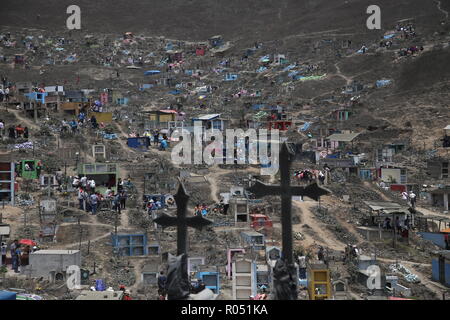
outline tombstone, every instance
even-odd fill
[[[264,285],[264,286],[269,287],[270,285],[270,267],[266,264],[257,264],[256,269],[256,283],[258,288]]]
[[[199,266],[200,267],[198,272],[197,273],[197,279],[202,281],[204,283],[205,287],[206,288],[211,290],[216,294],[220,294],[220,273],[217,271],[213,271],[208,268],[203,268]]]
[[[101,156],[102,159],[106,159],[106,149],[104,145],[93,145],[92,148],[93,159],[94,157],[95,161],[97,161],[99,156]]]
[[[336,300],[347,300],[349,299],[348,286],[347,281],[341,280],[337,280],[332,283],[333,293],[333,299]]]
[[[237,253],[245,254],[245,249],[241,249],[241,248],[239,249],[228,249],[227,252],[227,274],[229,279],[231,279],[232,275],[232,266],[234,255]]]
[[[249,296],[255,296],[257,292],[256,275],[256,264],[248,259],[238,259],[233,263],[232,268],[233,278],[232,282],[233,294],[233,300],[249,300]]]
[[[200,266],[204,265],[205,263],[205,258],[203,257],[192,257],[188,258],[188,274],[190,274],[193,272],[197,272],[200,270]]]
[[[147,251],[149,256],[152,255],[159,255],[160,253],[160,247],[159,243],[150,243],[147,248],[148,248]]]
[[[58,181],[57,183],[56,175],[44,174],[40,176],[40,184],[41,188],[45,188],[49,186],[58,186]]]
[[[48,213],[56,213],[57,208],[57,204],[56,199],[44,199],[40,201],[40,206],[43,211],[43,214]]]
[[[42,277],[51,281],[61,280],[65,279],[65,274],[67,267],[74,265],[81,266],[81,252],[78,250],[39,250],[29,255],[29,265],[23,269],[24,273],[29,267],[30,269],[30,277]]]
[[[158,280],[159,268],[159,263],[156,261],[151,261],[146,263],[142,269],[141,274],[141,280],[144,285],[144,286],[151,285],[156,285]]]
[[[264,235],[260,233],[253,231],[244,231],[246,232],[241,232],[241,237],[244,242],[249,246],[256,250],[263,250],[265,247],[265,242]]]
[[[281,249],[277,247],[266,247],[266,252],[267,260],[271,261],[275,261],[281,258]]]
[[[248,200],[245,198],[232,198],[229,200],[230,212],[234,215],[235,219],[235,222],[249,222],[249,213]]]
[[[310,264],[308,272],[308,288],[309,296],[310,300],[323,300],[331,298],[331,289],[330,272],[328,268],[327,268],[325,264],[320,263],[318,264]]]
[[[147,240],[147,236],[144,234],[112,234],[112,244],[114,248],[120,256],[144,256],[148,254]]]

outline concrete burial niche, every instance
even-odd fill
[[[40,201],[40,206],[42,211],[46,213],[52,213],[56,212],[57,207],[56,206],[57,203],[55,199],[44,199]]]
[[[119,234],[112,236],[112,244],[114,248],[118,251],[119,255],[126,256],[143,256],[148,254],[147,241],[147,236],[144,234]]]
[[[159,272],[159,265],[158,261],[154,260],[150,260],[152,261],[147,262],[142,269],[141,276],[141,280],[144,285],[156,285],[157,283],[158,276]]]
[[[232,283],[233,287],[233,300],[249,300],[249,297],[256,294],[257,279],[256,278],[256,264],[248,259],[237,259],[233,264],[233,279]]]
[[[14,205],[14,198],[15,190],[14,186],[15,182],[15,164],[12,162],[0,162],[0,203],[6,202],[4,203]]]
[[[27,274],[29,273],[31,277],[42,277],[51,281],[63,281],[66,277],[66,271],[67,267],[74,265],[81,267],[81,252],[78,250],[40,250],[29,255],[29,265],[25,268],[24,273]]]
[[[248,200],[245,198],[242,197],[238,198],[232,198],[229,200],[230,210],[232,214],[233,214],[235,218],[235,222],[249,222],[249,215]]]
[[[189,275],[191,272],[196,272],[200,271],[200,266],[206,265],[205,264],[205,258],[203,257],[189,257],[187,261],[188,267],[188,271]]]

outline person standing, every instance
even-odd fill
[[[91,211],[93,215],[95,215],[97,211],[98,197],[95,193],[92,193],[92,195],[90,197]]]
[[[83,194],[84,192],[83,188],[80,187],[78,191],[77,200],[78,198],[79,204],[79,208],[80,210],[84,210],[85,209],[84,200],[84,194]]]
[[[409,195],[409,197],[411,204],[412,208],[415,208],[416,200],[416,195],[412,190]]]
[[[123,190],[120,194],[120,203],[121,209],[125,210],[126,208],[126,201],[128,196],[126,192],[126,191]]]
[[[2,241],[1,248],[1,265],[5,265],[6,267],[6,262],[7,248],[6,243],[3,243]]]
[[[163,271],[161,271],[159,276],[158,279],[158,292],[160,296],[166,296],[166,287],[167,277],[165,276]]]

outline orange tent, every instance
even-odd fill
[[[448,228],[441,231],[443,233],[450,233],[450,228]]]

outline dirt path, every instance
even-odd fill
[[[410,261],[398,260],[398,264],[399,263],[406,266],[410,271],[418,276],[424,286],[436,294],[438,299],[441,300],[442,298],[442,292],[447,290],[445,287],[433,281],[428,277],[421,272],[416,269],[415,266],[431,267],[431,264],[418,263]],[[393,264],[397,262],[396,260],[380,258],[376,258],[380,261],[386,263]]]
[[[416,206],[416,210],[420,212],[426,216],[436,216],[448,218],[450,217],[450,215],[441,213],[438,213],[422,207]],[[384,200],[382,201],[386,201],[393,202],[391,201],[397,202],[387,196],[381,191],[376,187],[374,185],[367,181],[366,182],[365,180],[364,185],[369,188],[373,191],[380,195],[380,197]]]
[[[332,232],[326,229],[325,225],[314,218],[314,215],[311,209],[318,204],[314,201],[292,201],[294,207],[300,208],[302,213],[301,218],[302,223],[293,226],[293,232],[301,232],[305,236],[305,240],[301,242],[307,247],[313,246],[316,244],[322,245],[334,250],[341,251],[345,250],[345,245],[335,238]],[[306,229],[301,226],[305,224],[308,225],[316,236],[318,239],[313,239],[310,235],[304,231],[308,229]]]
[[[445,15],[445,16],[447,20],[449,16],[449,12],[441,8],[441,1],[435,1],[437,6],[437,9]]]
[[[30,128],[37,129],[35,130],[39,129],[39,126],[35,123],[29,119],[25,117],[20,114],[21,110],[12,109],[8,109],[9,112],[13,113],[20,122],[22,122],[22,126],[24,127],[26,126]]]

